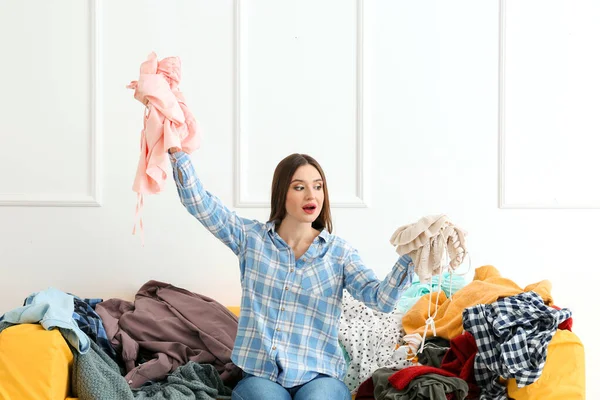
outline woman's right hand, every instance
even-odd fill
[[[177,147],[172,147],[168,149],[168,153],[171,154],[175,153],[179,150],[178,149]]]

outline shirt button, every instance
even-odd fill
[[[279,332],[280,332],[280,328],[276,328],[276,331]]]
[[[276,350],[276,346],[274,346],[273,345],[272,350]]]
[[[288,286],[285,286],[285,289],[286,291],[290,289],[289,288]]]
[[[281,311],[284,311],[285,310],[284,307],[281,307]]]
[[[294,268],[292,268],[291,267],[290,272],[294,272]]]
[[[306,262],[306,257],[302,257],[301,260],[304,262]]]

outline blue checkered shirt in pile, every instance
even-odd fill
[[[530,291],[502,299],[494,303],[474,306],[463,311],[463,328],[472,334],[476,341],[478,352],[475,358],[474,369],[475,379],[482,389],[482,399],[498,400],[507,399],[506,387],[496,381],[499,376],[515,379],[519,388],[533,383],[540,377],[546,361],[547,347],[559,324],[571,317],[571,311],[567,309],[557,310],[544,304],[543,300],[537,293]]]
[[[86,334],[103,350],[114,360],[117,361],[117,355],[108,338],[101,318],[95,311],[96,305],[102,302],[102,299],[82,299],[72,294],[74,303],[74,309],[73,318],[76,322],[79,328]]]
[[[180,199],[190,213],[195,217],[216,237],[229,247],[239,258],[242,297],[238,329],[231,360],[247,373],[272,380],[287,388],[306,383],[321,373],[343,380],[346,372],[346,364],[338,339],[338,329],[342,306],[343,288],[347,289],[353,296],[375,310],[392,312],[405,286],[411,283],[414,268],[408,256],[400,257],[389,274],[380,282],[372,270],[366,268],[356,250],[343,240],[323,229],[303,256],[297,260],[293,251],[277,233],[273,222],[264,224],[254,220],[242,218],[226,208],[219,199],[206,191],[197,177],[189,156],[181,151],[170,156]]]

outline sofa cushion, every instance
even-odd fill
[[[551,400],[556,399],[582,400],[586,399],[585,386],[585,357],[583,344],[575,334],[567,330],[557,330],[548,347],[547,358],[542,374],[538,380],[532,384],[518,389],[515,379],[508,379],[508,396],[516,400],[537,399]]]
[[[57,329],[48,331],[38,324],[23,324],[10,327],[0,333],[0,386],[0,400],[29,399],[63,400],[68,396],[69,370],[73,361],[72,352],[61,334]]]
[[[241,306],[227,306],[228,310],[238,317],[239,317],[240,311]]]

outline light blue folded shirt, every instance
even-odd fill
[[[84,354],[89,350],[90,344],[90,339],[84,332],[80,330],[77,324],[73,318],[74,308],[73,296],[54,288],[49,288],[45,290],[31,295],[26,300],[24,306],[10,311],[0,318],[0,321],[4,321],[15,324],[39,323],[47,330],[58,328],[64,337],[79,353]]]

